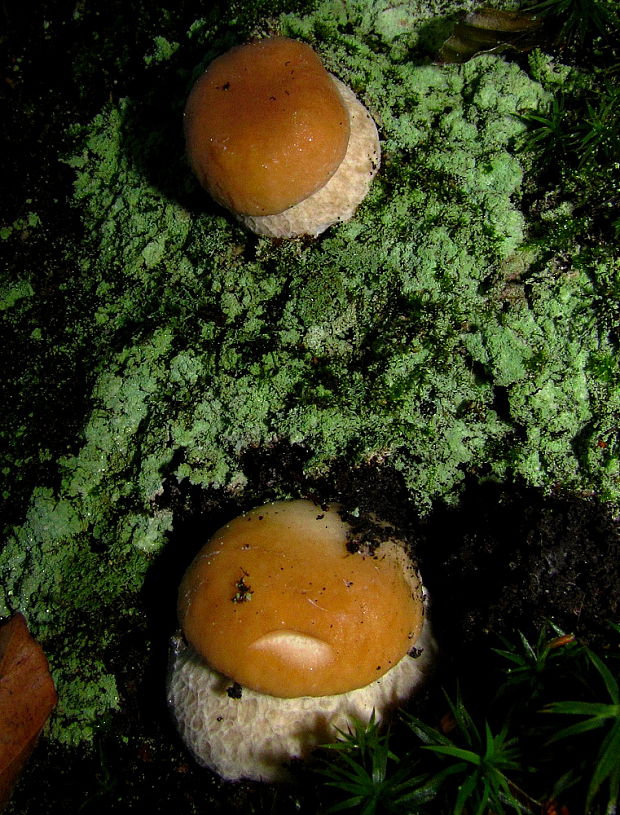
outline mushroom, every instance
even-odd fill
[[[367,193],[380,162],[380,148],[377,130],[371,116],[347,86],[328,73],[310,46],[287,37],[273,37],[235,47],[214,60],[194,85],[187,100],[184,117],[187,158],[200,183],[218,203],[230,210],[241,222],[258,234],[276,237],[291,237],[306,234],[316,236],[336,222],[350,219]]]
[[[306,499],[271,503],[241,515],[215,533],[190,564],[179,589],[178,614],[183,634],[173,640],[167,698],[181,735],[198,761],[226,779],[282,780],[288,776],[286,765],[292,758],[307,758],[316,745],[331,741],[355,719],[368,722],[373,714],[378,721],[407,699],[428,675],[436,649],[425,610],[427,599],[416,568],[393,529],[370,518],[366,526],[352,528],[337,505],[319,507]]]

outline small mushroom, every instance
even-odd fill
[[[355,718],[367,722],[373,713],[379,721],[411,695],[429,672],[435,648],[425,610],[426,596],[419,575],[403,544],[389,528],[373,522],[381,533],[379,542],[367,543],[363,533],[357,537],[335,504],[323,509],[306,500],[275,502],[246,513],[219,530],[200,551],[184,575],[179,592],[178,611],[183,635],[174,639],[167,698],[182,736],[199,762],[230,780],[241,778],[279,780],[287,777],[286,763],[295,758],[306,758],[317,745],[331,740]]]
[[[187,157],[196,177],[212,197],[256,233],[276,237],[319,234],[336,222],[350,219],[367,193],[380,162],[380,144],[374,121],[349,88],[326,71],[312,47],[287,37],[273,37],[235,47],[213,61],[195,84],[187,100],[184,117]]]

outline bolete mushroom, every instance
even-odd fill
[[[435,648],[425,610],[427,600],[416,567],[392,528],[368,518],[368,529],[344,521],[338,506],[319,507],[307,500],[273,502],[240,516],[219,530],[199,552],[185,574],[179,591],[178,612],[183,635],[174,640],[167,697],[182,736],[199,762],[230,780],[241,778],[277,780],[287,777],[286,763],[293,758],[305,758],[319,744],[333,739],[355,719],[368,721],[373,713],[379,721],[411,695],[430,669]]]
[[[374,120],[348,87],[327,72],[311,46],[286,37],[273,37],[235,47],[214,60],[194,85],[187,100],[184,117],[187,157],[196,177],[212,197],[256,233],[276,237],[290,237],[306,234],[317,236],[335,222],[349,220],[367,193],[380,161],[380,144]]]

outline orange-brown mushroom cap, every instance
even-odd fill
[[[374,549],[351,547],[351,531],[333,506],[325,511],[306,500],[278,502],[253,510],[219,530],[196,557],[183,578],[179,596],[179,617],[185,636],[196,651],[213,668],[242,685],[265,694],[282,697],[320,696],[344,693],[369,684],[390,670],[407,654],[421,631],[423,619],[422,589],[417,572],[401,543],[390,538]]]
[[[346,152],[350,131],[349,116],[331,78],[310,46],[285,37],[274,37],[234,48],[214,60],[193,87],[185,108],[185,130],[188,159],[200,182],[219,203],[236,213],[254,216],[277,214],[305,199],[322,187],[336,171]]]

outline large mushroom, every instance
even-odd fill
[[[256,233],[276,237],[290,237],[306,234],[316,236],[336,222],[350,219],[367,193],[380,162],[379,140],[374,120],[348,87],[327,72],[311,46],[286,37],[272,37],[233,48],[213,61],[195,84],[187,100],[184,117],[187,157],[196,177],[212,197]]]
[[[281,501],[254,509],[221,528],[202,548],[186,572],[179,591],[178,611],[182,632],[174,641],[168,690],[169,703],[182,736],[198,761],[226,779],[280,780],[287,776],[286,764],[293,758],[306,758],[317,745],[332,740],[355,719],[368,722],[373,714],[379,721],[409,697],[429,673],[435,648],[425,610],[426,597],[416,568],[394,530],[369,518],[370,533],[356,523],[355,530],[341,516],[339,506],[319,507],[307,500]]]

